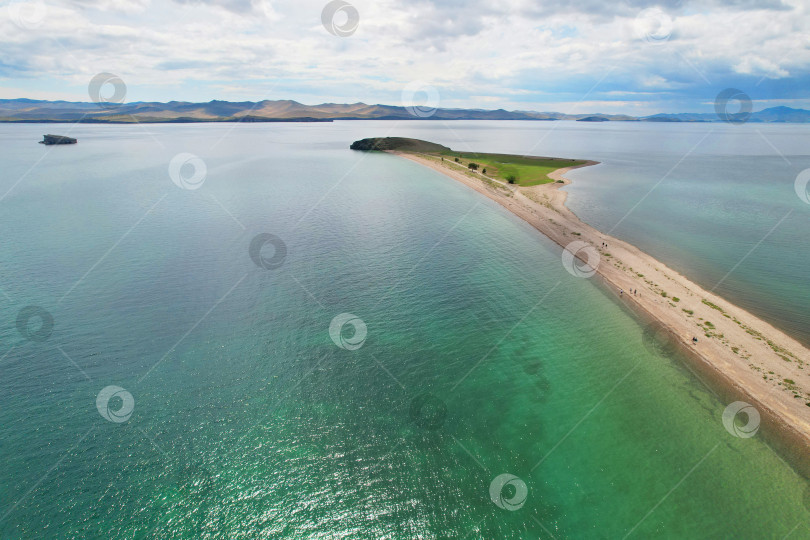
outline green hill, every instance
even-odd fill
[[[451,152],[450,148],[434,143],[417,139],[394,137],[384,137],[382,138],[368,138],[356,141],[349,148],[353,150],[370,151],[380,151],[391,150],[422,153],[436,153]]]

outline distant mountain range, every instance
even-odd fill
[[[334,104],[306,105],[290,100],[243,102],[213,101],[205,103],[177,102],[136,102],[117,105],[60,101],[44,101],[25,99],[0,100],[0,122],[46,123],[51,122],[113,123],[172,123],[207,122],[277,122],[281,121],[310,122],[341,120],[530,120],[538,121],[573,120],[592,122],[618,121],[673,122],[717,122],[721,120],[713,113],[693,113],[661,114],[639,117],[625,115],[587,114],[572,115],[554,112],[519,111],[439,108],[427,111],[414,111],[402,106],[356,104]],[[810,111],[779,106],[752,113],[749,122],[779,122],[810,123]]]

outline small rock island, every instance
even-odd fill
[[[48,134],[44,136],[43,141],[39,141],[40,144],[51,145],[77,144],[77,139],[65,136]]]
[[[387,150],[418,152],[451,152],[450,148],[434,143],[417,139],[397,137],[381,137],[377,138],[367,138],[356,141],[351,144],[350,149],[364,151],[389,151]]]

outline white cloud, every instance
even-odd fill
[[[102,70],[118,74],[129,84],[129,99],[185,99],[174,92],[192,87],[222,99],[247,97],[251,87],[257,89],[253,99],[321,95],[352,102],[362,95],[374,101],[394,103],[405,84],[418,79],[438,87],[444,98],[475,104],[475,95],[488,105],[506,106],[518,94],[545,102],[557,96],[557,103],[576,103],[605,73],[611,73],[586,99],[615,96],[617,100],[639,90],[689,93],[698,87],[719,86],[730,76],[781,78],[807,76],[810,65],[810,15],[802,0],[790,0],[789,10],[778,1],[721,0],[702,5],[686,3],[684,8],[657,10],[671,19],[663,26],[642,26],[662,30],[655,41],[638,37],[638,16],[653,2],[633,0],[626,4],[587,0],[581,2],[512,0],[491,1],[359,0],[353,2],[361,17],[356,33],[343,39],[326,32],[319,20],[325,1],[288,2],[261,0],[179,0],[155,2],[148,0],[47,0],[47,14],[35,27],[26,27],[8,16],[10,10],[0,9],[0,46],[4,52],[0,68],[0,81],[8,87],[31,87],[20,80],[48,82],[39,92],[56,92],[53,81],[63,81],[68,94]]]
[[[68,92],[33,90],[14,87],[0,87],[0,99],[16,99],[24,96],[30,99],[55,101],[59,100],[70,101],[87,101],[87,95]]]

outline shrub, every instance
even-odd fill
[[[475,163],[469,161],[468,166],[469,169],[474,171],[478,169],[479,167],[479,165]]]
[[[507,176],[506,179],[509,184],[515,184],[517,179],[515,175],[511,175],[511,174]]]

